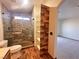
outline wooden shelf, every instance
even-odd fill
[[[37,45],[37,47],[40,51],[40,45]]]
[[[47,49],[48,47],[49,46],[45,46],[40,48],[42,50],[43,49]]]
[[[36,32],[35,30],[36,34],[36,45],[39,50],[42,49],[40,50],[44,49],[42,50],[46,49],[47,51],[48,47],[47,48],[48,44],[48,40],[49,26],[49,10],[47,6],[45,6],[41,5],[41,13],[40,20],[35,20]]]
[[[38,38],[37,39],[40,43],[40,38]]]
[[[41,24],[40,29],[40,46],[41,52],[42,54],[46,52],[47,51],[48,53],[47,49],[48,51],[48,39],[49,27],[49,10],[47,6],[41,6],[41,22],[40,26]]]

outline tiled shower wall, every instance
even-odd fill
[[[34,29],[33,24],[33,20],[29,19],[31,20],[22,20],[24,19],[21,20],[17,19],[13,19],[12,22],[12,29],[13,33],[12,31],[13,39],[13,44],[15,45],[16,44],[20,44],[24,46],[33,44],[34,37],[33,34],[34,36],[33,31],[34,33],[33,27]]]
[[[33,34],[34,30],[33,28],[35,27],[33,25],[33,21],[30,17],[30,20],[26,20],[20,19],[22,20],[17,19],[13,19],[13,15],[12,17],[10,12],[9,12],[4,8],[3,7],[3,11],[2,15],[3,19],[4,31],[4,39],[7,40],[8,40],[8,46],[16,45],[19,44],[23,46],[33,45],[31,44],[33,44],[34,36],[33,37],[34,33]]]
[[[11,39],[11,30],[12,32],[11,27],[11,19],[10,12],[8,12],[3,6],[2,10],[2,14],[3,24],[4,36],[4,40],[8,40],[8,44],[9,46],[9,41],[10,43],[9,39]]]

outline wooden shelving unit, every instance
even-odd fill
[[[40,10],[36,16],[35,15],[36,19],[34,19],[35,29],[35,45],[36,47],[40,52],[41,55],[43,52],[43,55],[45,51],[45,53],[49,51],[47,51],[48,49],[48,40],[49,26],[49,7],[42,5],[39,7]],[[36,9],[35,10],[36,12]],[[39,16],[41,17],[38,17]]]
[[[45,6],[46,5],[41,5],[41,18],[40,31],[40,54],[44,54],[48,52],[48,38],[49,26],[49,7]]]

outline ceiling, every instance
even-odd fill
[[[25,13],[29,13],[27,14],[32,13],[33,7],[33,2],[34,4],[33,0],[4,0],[0,0],[2,3],[9,11],[17,13],[15,12]],[[67,18],[74,18],[72,17],[76,18],[74,17],[79,17],[79,0],[63,0],[63,2],[60,7],[59,10],[59,14],[58,18],[60,19]],[[25,2],[28,1],[28,3],[25,3],[23,6],[23,1]]]
[[[74,18],[79,17],[79,0],[64,0],[59,9],[59,19],[62,19],[65,18],[63,19],[68,18]]]
[[[33,5],[33,0],[0,0],[2,3],[9,11],[13,12],[17,13],[15,12],[24,13],[32,13]]]

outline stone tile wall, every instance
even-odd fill
[[[12,25],[13,33],[12,31],[13,39],[13,44],[15,45],[16,44],[20,44],[24,46],[28,45],[33,44],[34,36],[34,29],[32,28],[34,28],[33,24],[33,20],[25,20],[13,19],[12,21]]]
[[[32,45],[33,44],[34,36],[34,31],[33,27],[34,29],[33,20],[30,19],[29,21],[25,20],[13,19],[13,17],[10,12],[8,12],[4,7],[3,9],[2,12],[3,10],[2,15],[3,20],[4,32],[4,39],[7,40],[8,40],[8,46],[16,45],[17,44],[22,44],[20,45],[25,46]]]

